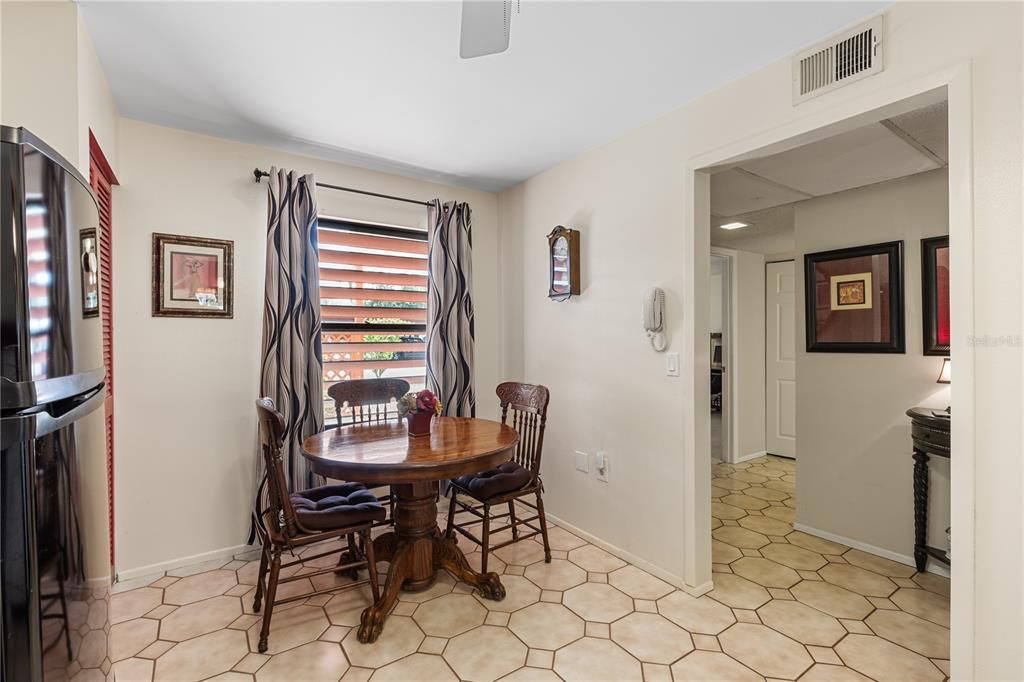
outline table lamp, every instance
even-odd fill
[[[936,383],[943,384],[951,384],[951,361],[948,357],[943,359],[943,363]],[[951,413],[951,406],[947,406],[945,413],[940,413],[936,416],[949,416]]]

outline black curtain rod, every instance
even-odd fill
[[[408,203],[429,207],[432,203],[413,199],[384,194],[363,190],[330,184],[317,182],[317,187],[342,191]],[[270,176],[270,172],[255,168],[253,174],[256,182],[259,183],[261,178]]]

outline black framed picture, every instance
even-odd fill
[[[887,353],[905,353],[903,277],[903,241],[883,243],[808,254],[804,257],[806,335],[806,352]]]
[[[923,295],[923,353],[927,356],[948,356],[950,352],[950,278],[950,256],[948,235],[921,239]]]

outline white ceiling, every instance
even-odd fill
[[[892,180],[944,167],[948,161],[948,102],[940,102],[784,152],[719,169],[711,176],[712,245],[778,255],[792,249],[794,218],[793,204],[807,199]],[[734,221],[748,223],[749,227],[723,231],[719,225]]]
[[[767,231],[779,231],[786,212],[766,210],[815,197],[896,179],[940,168],[947,164],[947,103],[942,102],[868,125],[781,153],[720,169],[712,177],[711,201],[714,232],[720,233],[715,244],[736,243],[744,239],[762,223]],[[751,228],[729,231],[719,230],[718,225],[738,219],[751,224]]]
[[[204,3],[80,1],[85,20],[123,116],[377,169],[492,190],[504,188],[591,148],[805,46],[888,5],[880,2],[581,2],[522,0],[520,13],[512,16],[511,45],[506,53],[470,60],[459,60],[459,2],[230,2]]]
[[[732,230],[722,230],[717,227],[719,221],[713,222],[712,233],[712,244],[716,246],[743,250],[768,255],[788,254],[794,247],[794,225],[795,215],[793,203],[735,216],[739,221],[748,223],[751,227]]]

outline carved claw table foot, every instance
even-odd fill
[[[435,563],[439,568],[443,568],[455,578],[476,587],[483,597],[491,600],[500,601],[505,598],[505,590],[497,573],[492,572],[484,573],[479,573],[473,570],[462,552],[456,545],[453,539],[438,537],[434,542]]]

